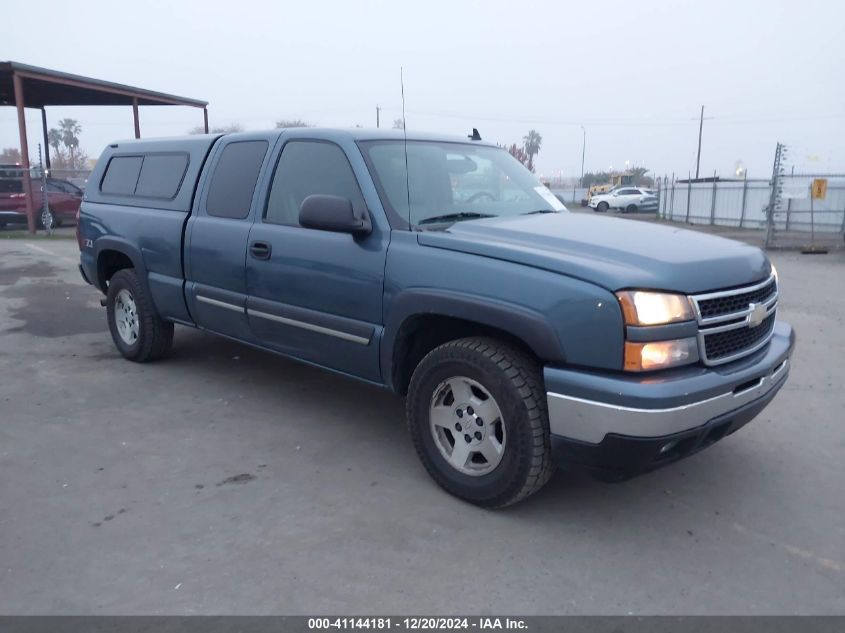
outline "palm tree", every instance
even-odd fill
[[[529,170],[534,171],[533,164],[533,157],[539,152],[542,142],[542,137],[537,131],[532,129],[528,133],[523,139],[526,154],[528,155],[528,166]]]
[[[54,160],[61,160],[62,156],[61,148],[62,144],[62,133],[56,128],[51,128],[48,132],[48,143],[54,150]]]
[[[76,168],[74,152],[79,146],[79,140],[78,135],[81,134],[82,129],[77,120],[66,118],[59,121],[59,128],[61,132],[62,141],[69,151],[70,164],[72,168]]]

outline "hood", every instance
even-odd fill
[[[628,288],[660,290],[691,294],[748,284],[768,278],[771,268],[768,260],[760,249],[743,243],[702,233],[644,221],[599,217],[589,214],[563,212],[458,222],[445,231],[425,231],[418,234],[419,244],[495,258],[544,269],[585,280],[613,291]]]

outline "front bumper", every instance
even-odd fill
[[[777,322],[769,345],[749,357],[718,367],[693,366],[650,376],[595,373],[548,367],[543,371],[546,384],[553,454],[562,465],[579,465],[591,469],[604,478],[616,479],[628,477],[668,463],[702,449],[748,423],[771,401],[787,379],[795,336],[789,324]]]

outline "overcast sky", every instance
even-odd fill
[[[464,135],[477,126],[484,138],[504,144],[518,141],[532,127],[544,137],[536,171],[546,174],[580,175],[583,125],[586,130],[586,171],[624,167],[626,160],[661,174],[694,170],[700,105],[706,105],[701,172],[731,175],[738,160],[748,166],[750,176],[768,177],[777,140],[791,144],[796,170],[845,171],[845,2],[808,0],[652,2],[405,1],[218,2],[214,1],[43,1],[6,3],[0,58],[209,101],[211,125],[238,123],[249,129],[271,128],[277,119],[298,117],[322,126],[375,126],[375,105],[382,105],[382,126],[401,116],[400,66],[404,66],[407,128]],[[82,123],[82,148],[95,157],[108,142],[133,135],[131,108],[47,108],[51,125],[67,115]],[[201,123],[201,109],[141,107],[142,136],[178,135]],[[19,146],[14,108],[0,107],[0,147]],[[31,155],[40,139],[40,115],[35,109],[27,114]]]

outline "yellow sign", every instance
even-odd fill
[[[812,187],[812,198],[821,200],[825,199],[826,195],[827,187],[827,179],[823,178],[818,178],[813,180]]]

